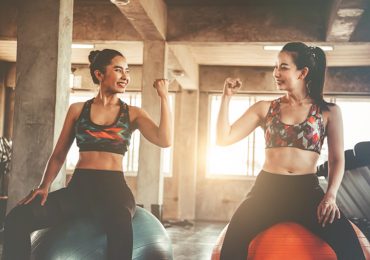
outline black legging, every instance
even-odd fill
[[[36,199],[29,204],[25,205],[17,206],[7,215],[5,222],[3,256],[3,260],[23,260],[30,259],[30,252],[31,248],[30,235],[33,231],[57,225],[63,222],[79,216],[90,216],[98,219],[103,225],[107,234],[107,258],[111,260],[131,260],[133,243],[132,218],[135,208],[135,203],[134,198],[129,188],[126,183],[122,172],[115,171],[76,169],[68,187],[50,193],[44,206],[40,206],[40,199]]]
[[[248,245],[258,233],[279,222],[288,221],[297,222],[313,232],[329,244],[335,252],[339,260],[360,260],[365,259],[363,252],[356,235],[350,223],[341,212],[341,218],[336,220],[332,224],[328,224],[323,228],[318,222],[316,213],[317,207],[325,194],[319,185],[318,178],[315,174],[302,175],[296,176],[273,174],[261,170],[252,189],[234,214],[231,220],[227,230],[221,251],[221,260],[246,260],[248,253]]]

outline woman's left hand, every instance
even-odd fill
[[[160,97],[164,97],[167,96],[168,92],[169,80],[167,79],[156,79],[153,84],[153,86],[157,91],[157,92]]]
[[[335,218],[339,219],[340,217],[340,212],[338,207],[336,203],[336,199],[333,197],[328,196],[324,196],[324,197],[318,206],[317,211],[318,222],[324,227],[328,223],[332,224]]]

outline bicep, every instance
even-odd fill
[[[158,131],[158,127],[146,111],[142,109],[136,108],[135,115],[134,124],[133,122],[134,129],[138,129],[143,136],[149,141],[155,144],[159,144],[157,143],[159,142],[157,133]]]
[[[234,143],[246,137],[259,126],[260,126],[263,118],[264,109],[265,111],[264,104],[261,102],[257,102],[257,103],[253,105],[245,111],[243,115],[232,124],[230,130],[230,144]]]

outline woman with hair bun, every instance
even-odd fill
[[[323,99],[323,91],[326,67],[326,59],[324,51],[318,47],[310,47],[300,42],[292,42],[286,44],[278,55],[273,74],[277,88],[287,93],[283,96],[273,101],[260,101],[251,106],[237,121],[230,125],[228,117],[228,108],[231,97],[240,89],[242,82],[238,79],[227,78],[225,82],[217,125],[217,144],[222,145],[228,145],[236,142],[247,136],[255,129],[260,126],[264,131],[265,141],[265,161],[252,189],[233,215],[227,230],[221,251],[220,260],[246,260],[248,255],[248,245],[258,233],[279,222],[292,221],[299,223],[327,242],[333,249],[339,259],[354,260],[360,260],[365,258],[356,235],[350,223],[339,209],[336,203],[336,197],[344,172],[343,131],[341,111],[337,105],[328,103]],[[325,137],[327,137],[329,152],[329,179],[326,193],[321,189],[316,172],[316,166]]]
[[[133,243],[132,218],[135,208],[135,200],[125,181],[122,166],[123,157],[130,143],[130,138],[134,130],[138,129],[147,140],[160,147],[168,147],[171,143],[171,119],[168,101],[168,81],[164,79],[157,79],[152,83],[160,99],[161,113],[159,127],[155,124],[148,114],[143,109],[126,104],[117,95],[125,92],[127,86],[130,82],[130,74],[126,59],[119,51],[108,49],[100,51],[92,51],[89,56],[91,76],[95,84],[99,85],[98,94],[93,98],[85,102],[75,103],[70,106],[65,119],[64,125],[56,145],[49,159],[39,186],[31,191],[7,216],[5,222],[5,233],[3,253],[3,260],[30,259],[30,233],[36,230],[57,225],[77,216],[86,215],[96,217],[103,225],[107,234],[107,257],[111,260],[131,260]],[[80,152],[76,168],[68,187],[49,193],[50,186],[57,175],[75,138]]]

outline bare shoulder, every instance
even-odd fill
[[[332,104],[328,105],[328,110],[327,110],[323,112],[324,116],[325,117],[329,120],[333,118],[336,118],[341,117],[341,111],[340,107],[336,104]]]
[[[341,111],[340,107],[336,104],[332,104],[328,106],[329,112],[330,114],[334,114],[341,113]]]
[[[78,102],[71,104],[69,108],[67,116],[70,116],[71,118],[76,119],[80,116],[81,113],[85,102]]]
[[[145,110],[139,107],[135,106],[128,105],[129,112],[130,118],[130,120],[131,122],[136,120],[139,117],[145,114],[146,114]]]
[[[341,122],[342,118],[342,115],[341,110],[339,106],[335,104],[330,104],[329,106],[328,104],[328,109],[322,112],[325,126],[328,126],[328,123],[332,122],[335,125]]]
[[[270,106],[272,101],[265,100],[261,100],[261,101],[256,102],[251,108],[257,113],[260,118],[264,118],[268,112]]]

